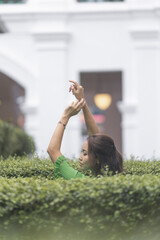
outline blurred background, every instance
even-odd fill
[[[68,80],[75,80],[84,86],[86,100],[101,131],[107,134],[113,138],[118,149],[127,157],[131,155],[149,158],[153,156],[160,157],[160,36],[160,0],[57,0],[0,0],[0,118],[23,129],[34,138],[37,148],[37,153],[46,155],[46,150],[53,132],[65,108],[74,98],[68,91],[70,85]],[[79,115],[71,119],[67,126],[62,146],[62,153],[68,157],[79,156],[82,144],[87,135],[83,115]]]

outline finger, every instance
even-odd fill
[[[85,99],[83,97],[80,101],[80,102],[82,106],[85,102]]]
[[[75,107],[79,106],[79,102],[80,103],[78,99],[75,103]]]
[[[75,89],[74,85],[72,83],[69,88],[69,92],[73,89]]]
[[[78,102],[78,105],[75,106],[75,110],[78,111],[79,111],[83,108],[82,107]]]
[[[77,111],[81,111],[83,108],[85,104],[84,102],[83,104],[82,104],[77,107]]]
[[[75,105],[81,105],[83,103],[84,99],[82,98],[81,100],[77,100],[75,103],[77,104]]]
[[[78,109],[80,108],[81,109],[83,104],[83,100],[79,101],[76,101],[75,104],[75,108]]]
[[[85,99],[81,99],[80,104],[81,110],[86,104]]]
[[[83,107],[83,106],[82,102],[78,101],[74,103],[73,108],[75,109],[76,113],[79,113]],[[83,101],[83,103],[84,103],[84,102]]]
[[[72,88],[72,83],[69,88],[69,92],[71,92]]]
[[[73,83],[72,87],[73,85],[76,90],[79,86],[79,85],[76,81],[70,80],[69,82]]]
[[[75,106],[79,106],[84,104],[83,103],[85,102],[85,99],[83,98],[79,101],[78,99],[75,103],[74,101]]]
[[[81,110],[81,108],[79,108],[75,111],[77,111],[77,115]]]
[[[72,89],[72,94],[75,95],[76,90],[73,88]]]
[[[81,104],[82,108],[86,105],[86,103],[85,98]]]
[[[76,81],[70,80],[68,81],[76,85],[77,87],[79,85]]]

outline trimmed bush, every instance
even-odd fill
[[[154,159],[155,158],[151,159],[145,160],[147,159],[142,159],[136,158],[132,156],[129,160],[125,161],[124,162],[124,170],[125,168],[124,174],[142,175],[145,174],[151,174],[155,175],[160,176],[160,160]]]
[[[35,157],[31,159],[27,157],[10,157],[4,161],[3,162],[3,158],[1,158],[0,163],[0,176],[7,177],[7,178],[18,177],[30,177],[41,178],[43,177],[51,180],[54,179],[54,166],[50,159],[41,159],[36,156]],[[160,176],[160,161],[157,160],[147,161],[135,159],[132,157],[130,160],[124,161],[124,165],[125,171],[121,174],[124,175],[139,175],[150,174],[158,176]],[[69,160],[70,165],[74,168],[80,171],[81,171],[79,164],[80,163]],[[91,175],[91,171],[83,171],[83,173],[87,175]]]
[[[79,239],[80,234],[87,234],[93,239],[118,239],[137,239],[134,235],[138,232],[147,239],[160,239],[153,236],[160,237],[159,225],[160,219],[160,177],[151,175],[139,176],[134,176],[130,175],[124,176],[116,176],[111,177],[95,178],[73,179],[68,181],[60,179],[54,181],[42,179],[36,179],[28,178],[24,179],[20,178],[14,179],[10,179],[0,178],[0,212],[1,232],[4,227],[8,229],[15,224],[20,226],[21,230],[28,232],[37,231],[45,231],[52,234],[58,232],[60,236],[64,237],[60,239],[69,239],[66,234],[65,229],[73,234],[74,239]]]
[[[140,160],[132,158],[124,162],[125,172],[114,176],[106,176],[99,178],[90,178],[65,180],[61,178],[54,180],[54,166],[50,159],[40,159],[35,156],[32,160],[26,156],[22,158],[18,157],[10,157],[4,161],[0,159],[0,191],[0,239],[7,240],[30,240],[34,239],[42,240],[46,239],[51,240],[73,240],[71,239],[96,240],[98,238],[102,240],[133,240],[137,239],[148,240],[160,240],[160,235],[159,225],[160,219],[160,161],[156,160],[148,161]],[[69,161],[74,168],[79,170],[78,162]],[[85,173],[90,175],[90,172]]]
[[[12,125],[1,120],[0,121],[0,155],[6,158],[10,155],[15,155],[22,156],[25,154],[29,154],[34,152],[35,150],[35,145],[32,138],[25,133],[24,131],[19,128]]]
[[[35,156],[34,158],[28,158],[27,156],[21,157],[10,157],[12,156],[8,157],[4,162],[3,158],[1,158],[0,163],[0,176],[10,178],[24,177],[22,178],[29,177],[42,178],[46,178],[51,180],[54,179],[54,166],[50,159],[43,159],[43,160]]]

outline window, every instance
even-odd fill
[[[76,0],[79,2],[122,2],[125,0]]]
[[[122,92],[122,71],[115,71],[111,72],[80,72],[80,81],[85,90],[85,98],[89,108],[92,113],[93,117],[99,128],[100,132],[108,135],[112,137],[115,141],[117,148],[122,152],[122,141],[121,114],[117,107],[117,103],[122,101],[123,97]],[[81,122],[81,133],[83,142],[87,138],[87,134],[84,117],[82,113],[80,120]]]
[[[0,0],[0,4],[18,4],[26,2],[25,0]]]
[[[7,32],[7,30],[3,22],[1,20],[0,22],[0,34]]]
[[[1,72],[0,73],[0,115],[2,120],[9,122],[22,128],[23,128],[24,120],[24,116],[21,109],[20,108],[20,102],[23,101],[23,100],[25,96],[25,89],[15,81],[8,76]]]

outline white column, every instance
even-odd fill
[[[132,73],[134,78],[135,84],[135,96],[137,96],[138,105],[137,114],[137,123],[138,123],[136,131],[137,132],[136,137],[134,144],[136,144],[136,155],[148,157],[154,156],[160,156],[160,144],[157,142],[160,140],[159,136],[160,128],[159,124],[160,118],[160,114],[158,110],[160,103],[159,91],[160,87],[159,81],[160,77],[159,67],[160,57],[159,29],[155,26],[147,26],[142,24],[131,29],[131,34],[133,46],[132,67]],[[128,137],[128,142],[130,137],[133,138],[133,135]]]
[[[135,101],[131,101],[131,99],[127,100],[127,99],[123,102],[119,102],[118,104],[118,108],[122,115],[122,123],[121,121],[122,135],[123,147],[122,152],[124,157],[130,157],[130,155],[137,155],[137,102]],[[127,82],[130,79],[126,79]]]
[[[39,70],[38,87],[37,91],[39,94],[38,120],[39,118],[38,127],[39,131],[38,132],[37,145],[39,154],[43,151],[46,155],[46,150],[48,145],[54,129],[59,121],[65,105],[67,100],[66,94],[67,84],[67,46],[69,38],[69,32],[54,32],[43,33],[34,33],[33,35],[35,39],[37,50],[37,60],[39,64]],[[66,151],[66,149],[63,150]]]

